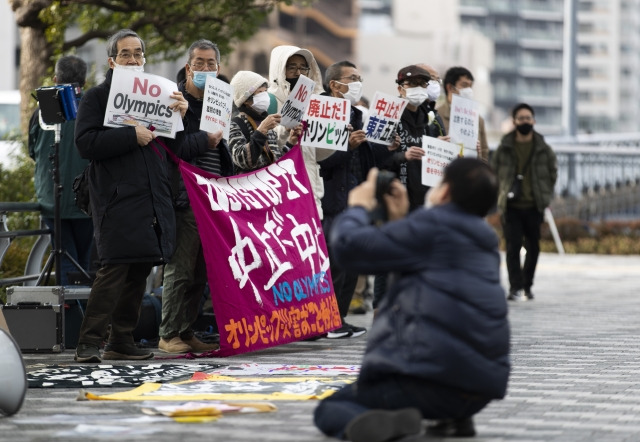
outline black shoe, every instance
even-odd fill
[[[100,353],[99,347],[94,345],[86,344],[78,344],[74,358],[75,362],[89,362],[100,363],[102,360]]]
[[[350,421],[347,426],[345,432],[348,440],[355,442],[379,442],[392,441],[402,437],[420,433],[422,428],[422,416],[419,410],[415,408],[407,408],[396,410],[370,410],[361,414]]]
[[[351,329],[351,334],[349,337],[353,338],[358,337],[366,333],[367,329],[363,327],[360,327],[349,324],[345,322],[344,325],[345,325]]]
[[[530,289],[525,289],[524,293],[527,300],[534,300],[534,295]]]
[[[153,358],[154,354],[147,349],[137,348],[134,343],[128,344],[116,344],[108,343],[105,347],[103,355],[103,360],[144,360]]]
[[[474,423],[472,418],[468,418],[464,419],[454,420],[452,419],[439,421],[435,424],[427,427],[426,434],[441,437],[452,437],[457,438],[470,437],[474,437],[476,434]]]
[[[327,338],[330,339],[335,339],[346,338],[350,337],[353,333],[351,328],[348,324],[344,323],[343,324],[339,329],[334,330],[327,333]]]
[[[521,291],[519,290],[510,290],[509,293],[508,297],[507,295],[507,300],[512,301],[520,300],[521,298]]]

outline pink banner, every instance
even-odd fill
[[[187,189],[202,241],[213,307],[220,334],[220,356],[228,356],[270,347],[319,335],[342,326],[330,276],[328,255],[325,240],[300,149],[294,148],[277,162],[265,168],[246,174],[229,177],[214,176],[185,162],[180,162],[180,169]]]

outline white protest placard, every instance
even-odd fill
[[[281,124],[288,129],[296,127],[303,119],[304,115],[312,96],[315,85],[314,81],[303,75],[300,75],[296,84],[283,105],[280,111],[282,117]]]
[[[208,75],[206,79],[200,125],[200,129],[212,133],[223,130],[223,139],[229,140],[230,125],[232,113],[233,93],[233,87],[229,84],[212,76]]]
[[[140,125],[148,128],[153,125],[156,134],[175,139],[175,133],[183,129],[181,114],[170,110],[168,106],[176,101],[169,96],[174,92],[178,90],[178,86],[172,81],[160,76],[139,72],[121,69],[114,69],[110,91],[103,125],[111,127],[136,126]]]
[[[477,143],[479,131],[479,116],[477,102],[460,96],[454,93],[452,97],[449,130],[449,134],[451,138],[451,142],[460,145],[464,150],[464,156],[477,157]]]
[[[334,97],[313,94],[311,98],[305,114],[305,119],[307,123],[307,127],[302,139],[302,144],[306,146],[324,148],[345,151],[348,149],[348,142],[350,133],[347,128],[350,123],[351,104],[348,100]]]
[[[366,134],[366,140],[385,145],[390,145],[393,143],[396,130],[408,100],[380,92],[376,92],[371,103],[368,117],[364,120],[363,128]]]
[[[460,156],[461,146],[445,141],[433,137],[423,136],[422,147],[425,151],[425,156],[422,157],[422,168],[421,181],[424,186],[434,186],[440,183],[443,174],[444,168],[454,159]]]

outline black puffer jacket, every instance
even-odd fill
[[[110,128],[103,125],[107,105],[113,71],[109,70],[103,83],[87,91],[80,102],[75,129],[76,146],[83,158],[92,160],[89,178],[91,205],[97,251],[102,264],[144,262],[161,263],[169,261],[175,246],[175,218],[172,206],[168,174],[168,160],[165,150],[155,143],[145,146],[138,146],[135,127]],[[184,132],[178,132],[175,140],[163,138],[163,142],[177,154],[184,138]]]

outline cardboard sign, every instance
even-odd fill
[[[365,119],[363,128],[366,133],[366,140],[385,145],[390,145],[393,143],[396,130],[408,100],[380,92],[376,92],[370,106],[368,117]]]
[[[422,147],[425,151],[425,155],[422,159],[422,168],[421,181],[424,186],[435,186],[439,184],[442,178],[444,169],[452,160],[460,156],[461,150],[461,146],[432,137],[423,136]]]
[[[176,132],[183,130],[182,119],[180,113],[170,110],[168,106],[176,101],[169,96],[178,89],[177,84],[161,76],[121,69],[114,69],[104,122],[105,126],[111,127],[134,126],[141,125],[148,128],[154,126],[156,134],[174,139]]]
[[[463,156],[477,157],[477,145],[479,130],[479,114],[477,108],[477,102],[460,96],[454,93],[452,97],[449,130],[449,134],[451,137],[451,142],[460,145],[464,150]]]
[[[302,140],[302,144],[306,146],[324,148],[345,151],[348,149],[349,134],[348,127],[350,123],[351,104],[348,100],[329,96],[317,95],[313,94],[311,98],[309,105],[305,114],[305,119],[307,123],[307,129],[304,133]]]
[[[211,76],[207,76],[206,80],[200,126],[200,129],[212,133],[223,130],[223,139],[229,140],[230,123],[232,114],[233,94],[233,88],[231,85]]]
[[[295,148],[270,166],[246,174],[229,177],[217,177],[181,160],[180,169],[197,223],[205,259],[213,306],[220,335],[220,357],[258,350],[322,334],[341,326],[341,319],[334,293],[329,267],[328,253],[321,224],[300,148]]]
[[[315,87],[315,82],[304,75],[300,75],[294,88],[281,108],[280,113],[282,117],[281,124],[288,129],[296,127],[303,119]]]

